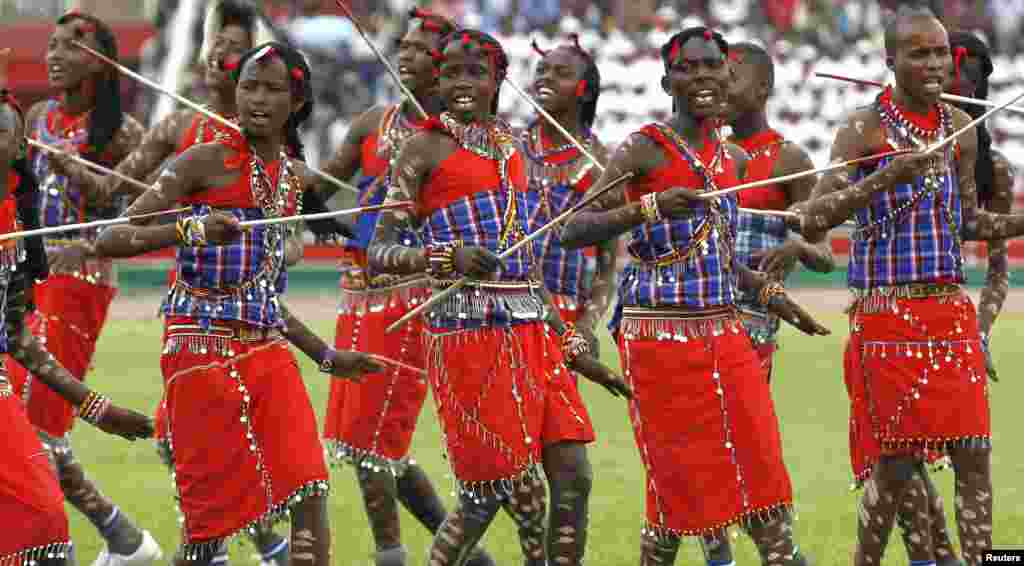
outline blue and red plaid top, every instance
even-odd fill
[[[892,189],[874,193],[868,207],[858,210],[855,216],[857,226],[851,236],[851,248],[847,282],[851,288],[866,289],[920,282],[960,282],[964,281],[959,236],[962,229],[962,210],[956,174],[955,144],[950,144],[943,153],[941,169],[933,175],[919,178],[912,184],[901,184]],[[891,149],[913,148],[909,130],[883,118],[888,139],[898,146]],[[857,180],[873,172],[874,168],[866,167],[858,171]],[[942,137],[951,133],[951,123],[940,125],[944,130]],[[880,113],[884,112],[885,99],[875,102]],[[884,158],[876,167],[885,167],[893,158]]]
[[[593,164],[573,146],[544,151],[542,146],[540,129],[534,124],[519,134],[520,142],[526,156],[527,177],[531,200],[535,205],[531,210],[530,221],[531,231],[541,226],[578,203],[595,180]],[[555,228],[537,240],[535,253],[541,260],[543,278],[546,288],[553,293],[584,300],[589,297],[596,271],[595,249],[591,247],[579,249],[565,249],[560,242],[561,229]],[[588,135],[584,143],[589,143],[592,137]]]
[[[41,226],[48,227],[96,220],[77,183],[73,183],[65,176],[57,174],[51,170],[49,153],[32,148],[30,155],[32,169],[39,182],[39,209]],[[62,148],[67,142],[79,148],[86,143],[88,134],[88,116],[86,115],[68,124],[60,124],[65,120],[58,101],[49,100],[45,111],[30,128],[30,137],[53,147]],[[98,236],[99,230],[95,229],[86,233],[78,232],[78,236],[92,241]],[[67,239],[74,238],[77,232],[67,232],[62,238]],[[109,160],[99,162],[104,165],[110,165]]]
[[[284,258],[287,224],[274,224],[254,227],[242,232],[238,240],[226,246],[178,247],[176,280],[164,300],[160,311],[167,317],[187,317],[195,319],[200,325],[207,326],[215,320],[238,321],[261,327],[284,327],[277,297],[286,291],[287,279]],[[238,183],[232,186],[212,188],[189,197],[185,204],[191,204],[193,216],[209,214],[213,209],[233,215],[240,220],[257,220],[277,215],[265,212],[267,199],[261,199],[250,186],[252,177],[250,166],[245,163]],[[271,190],[286,202],[280,215],[294,214],[299,200],[298,179],[290,173],[290,167],[279,161],[266,166]]]
[[[737,203],[735,195],[726,195],[715,202],[693,206],[693,213],[685,218],[642,224],[633,229],[627,248],[633,258],[625,269],[619,289],[620,306],[681,306],[698,309],[732,304],[737,283],[733,263],[733,247],[736,239]],[[702,152],[687,157],[688,145],[666,125],[652,124],[633,134],[648,137],[666,150],[667,163],[650,172],[643,183],[632,183],[625,189],[628,201],[637,201],[644,194],[663,191],[676,186],[705,191],[733,186],[738,182],[735,162],[729,152],[718,144],[707,144]],[[707,168],[707,176],[698,172],[694,156]]]
[[[419,214],[423,220],[422,233],[425,245],[460,242],[464,247],[480,246],[499,254],[525,236],[529,230],[528,218],[537,203],[527,190],[523,160],[509,132],[501,147],[506,153],[506,173],[502,176],[500,162],[463,146],[451,154],[435,171],[420,193]],[[440,302],[428,315],[428,321],[433,327],[449,329],[464,329],[506,325],[539,320],[544,312],[543,302],[537,293],[525,288],[505,290],[481,289],[470,285],[453,294],[448,300]],[[528,282],[534,269],[534,248],[526,246],[504,259],[496,273],[485,282],[523,284]],[[496,127],[508,133],[507,125],[499,123]]]

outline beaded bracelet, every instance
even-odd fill
[[[178,219],[176,226],[177,236],[180,244],[184,246],[193,247],[203,246],[207,244],[205,229],[204,216],[186,216]]]
[[[579,333],[574,324],[566,323],[566,330],[561,336],[561,349],[565,363],[570,364],[580,355],[590,351],[590,345],[586,338]]]
[[[455,251],[461,245],[458,243],[443,243],[445,244],[429,245],[426,248],[427,265],[426,272],[429,277],[436,279],[445,279],[452,278],[455,274]]]
[[[646,221],[650,223],[657,222],[663,219],[659,209],[657,199],[657,193],[649,193],[642,196],[640,200],[641,206],[641,211]]]
[[[759,303],[763,306],[767,307],[771,302],[774,297],[785,293],[785,288],[780,282],[770,282],[762,287],[759,293]]]
[[[83,420],[91,424],[96,425],[101,421],[111,404],[110,400],[104,396],[95,392],[90,391],[85,400],[79,405],[78,409],[79,417]]]

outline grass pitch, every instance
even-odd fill
[[[797,508],[796,535],[798,544],[819,566],[849,565],[855,541],[855,509],[858,493],[850,493],[847,442],[847,401],[841,373],[842,344],[847,334],[845,320],[838,312],[818,314],[835,334],[824,338],[807,338],[785,327],[773,381],[787,464],[794,484]],[[638,564],[639,532],[643,510],[643,471],[634,443],[624,403],[583,380],[581,385],[599,436],[589,450],[595,474],[591,505],[587,563],[597,565]],[[136,522],[153,533],[169,558],[179,541],[178,520],[174,506],[172,481],[149,442],[128,443],[105,435],[86,425],[77,425],[72,442],[88,473]],[[1003,380],[991,386],[995,450],[992,459],[995,493],[995,546],[1024,548],[1024,456],[1015,437],[1020,421],[1019,399],[1024,398],[1024,383],[1014,369],[1024,362],[1024,352],[1016,350],[1016,337],[1024,333],[1024,316],[1005,314],[996,326],[992,341]],[[109,323],[100,340],[89,383],[122,404],[150,412],[160,397],[161,382],[158,365],[159,321],[114,321]],[[332,470],[331,517],[334,565],[372,565],[374,548],[352,469],[342,466]],[[429,400],[420,419],[412,451],[450,504],[453,484],[441,455],[438,426]],[[522,564],[513,522],[500,514],[483,541],[500,565]],[[68,505],[80,565],[90,564],[103,544],[96,530]],[[403,539],[410,552],[409,565],[424,564],[431,538],[410,515],[402,514]],[[322,417],[328,391],[327,379],[299,354],[317,414]],[[744,534],[734,541],[738,565],[758,565],[756,550]],[[952,472],[936,473],[935,480],[946,497],[949,529],[956,539],[952,513]],[[884,565],[905,564],[907,560],[899,536],[893,533]],[[696,541],[687,538],[676,564],[703,564]],[[253,547],[246,542],[232,545],[232,564],[253,564]],[[320,336],[333,337],[333,319],[309,320]],[[607,341],[603,346],[604,360],[617,366],[617,354]]]

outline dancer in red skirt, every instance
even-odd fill
[[[581,564],[584,556],[588,523],[588,504],[593,474],[585,446],[596,439],[586,406],[570,402],[583,399],[577,394],[564,397],[555,392],[549,395],[541,438],[543,463],[551,497],[546,544],[548,555],[565,557],[565,564]],[[598,342],[594,330],[605,314],[614,291],[617,241],[612,240],[586,250],[569,250],[562,248],[556,228],[537,241],[537,251],[544,283],[563,322],[586,340],[592,355],[598,356]],[[542,58],[537,64],[533,82],[533,91],[539,104],[603,163],[607,161],[607,150],[590,130],[595,118],[601,83],[600,72],[592,56],[579,45],[578,38],[573,34],[572,43],[545,52],[534,42],[534,48]],[[539,227],[578,203],[595,179],[595,164],[585,156],[545,119],[539,117],[518,135],[524,152],[530,195],[535,201],[537,214],[532,224]],[[576,388],[577,382],[573,379],[551,381],[554,386]]]
[[[30,564],[56,566],[74,562],[64,507],[64,497],[48,456],[27,416],[25,409],[5,371],[0,370],[0,418],[5,434],[5,457],[0,469],[0,515],[5,522],[0,534],[0,564],[7,566]],[[5,240],[0,245],[0,352],[9,353],[32,372],[40,382],[77,408],[79,416],[105,431],[131,439],[151,437],[153,423],[143,415],[111,405],[108,399],[89,390],[60,365],[24,324],[27,311],[31,310],[31,285],[35,277],[46,277],[46,259],[41,240]],[[35,209],[37,184],[25,158],[24,121],[20,108],[5,87],[0,89],[0,180],[0,234],[36,227]]]
[[[137,146],[143,132],[137,121],[122,112],[117,72],[71,43],[78,40],[110,57],[117,59],[117,43],[108,26],[92,16],[73,12],[60,17],[49,41],[46,56],[50,85],[60,92],[60,98],[41,102],[30,109],[27,116],[27,136],[112,167]],[[34,287],[36,310],[26,318],[30,330],[43,340],[48,350],[78,379],[84,379],[92,360],[97,338],[105,323],[108,308],[116,292],[116,274],[111,261],[97,258],[93,248],[96,232],[89,231],[48,236],[45,241],[51,265],[50,277]],[[160,547],[148,532],[140,530],[85,474],[82,466],[75,458],[67,437],[73,423],[74,407],[48,388],[37,386],[28,371],[16,363],[9,363],[10,377],[26,400],[29,418],[56,459],[59,479],[68,501],[99,530],[107,545],[95,561],[96,566],[147,565],[163,556]],[[67,178],[67,160],[32,148],[29,157],[33,172],[41,184],[37,195],[40,224],[50,226],[87,221],[112,214],[110,199]]]
[[[236,120],[235,87],[231,74],[241,55],[255,45],[273,39],[258,11],[250,4],[236,0],[214,0],[208,4],[205,15],[203,43],[198,60],[204,70],[203,79],[208,94],[207,103],[212,111],[231,120]],[[120,162],[115,170],[123,175],[140,180],[155,180],[160,167],[170,158],[182,153],[193,145],[211,142],[230,131],[226,126],[191,109],[182,109],[167,116],[146,133],[139,146]],[[127,193],[131,199],[140,194],[135,187],[112,175],[100,176],[79,165],[68,166],[68,177],[100,194],[109,196]],[[264,562],[286,565],[288,552],[287,541],[268,528],[258,527],[253,539]],[[173,470],[173,462],[165,434],[164,403],[162,398],[155,413],[157,448],[163,462]],[[174,285],[174,269],[170,271],[169,285]],[[179,550],[175,560],[179,562],[184,558]],[[309,202],[304,202],[304,210],[310,213]],[[302,248],[293,245],[288,250],[293,252]]]
[[[477,30],[461,30],[447,36],[435,54],[439,72],[439,91],[447,112],[428,124],[429,130],[410,137],[400,152],[387,201],[415,201],[415,214],[387,211],[380,216],[368,254],[370,267],[387,273],[408,274],[426,271],[433,286],[440,289],[466,274],[473,282],[427,311],[424,341],[430,382],[445,440],[446,453],[458,484],[459,505],[445,519],[430,550],[431,564],[462,565],[501,507],[516,520],[527,565],[546,565],[543,538],[546,492],[539,476],[546,405],[555,397],[570,399],[570,406],[580,404],[560,347],[543,322],[546,315],[542,283],[532,278],[538,271],[529,245],[502,261],[495,256],[527,235],[533,202],[527,189],[524,159],[510,127],[495,116],[500,88],[509,63],[498,41]],[[425,248],[402,245],[396,228],[406,221],[420,225]],[[556,547],[548,558],[552,564],[570,563],[573,549]],[[592,378],[607,385],[616,378],[596,367]],[[581,355],[572,360],[573,348],[567,347],[574,368],[590,358]],[[574,346],[576,333],[565,332],[565,346]]]
[[[850,258],[849,283],[855,298],[850,313],[851,336],[846,348],[846,382],[851,398],[851,458],[865,489],[861,502],[856,564],[879,564],[898,508],[906,505],[929,527],[913,529],[924,538],[916,544],[913,560],[934,561],[927,496],[919,460],[924,449],[949,453],[956,473],[956,514],[964,560],[972,566],[981,563],[983,551],[992,545],[992,491],[990,469],[990,420],[984,357],[975,309],[962,287],[962,239],[1000,239],[1024,234],[1024,215],[997,214],[978,207],[976,172],[978,137],[972,129],[940,153],[899,156],[869,167],[845,169],[826,174],[816,187],[800,224],[805,237],[812,240],[852,216],[857,223]],[[886,88],[872,106],[855,111],[840,129],[832,148],[832,160],[843,161],[895,148],[921,148],[940,141],[970,122],[967,114],[939,101],[953,63],[944,26],[926,9],[901,8],[886,31],[887,65],[894,71],[896,85]]]
[[[754,293],[764,305],[810,334],[828,334],[787,297],[781,284],[761,278],[738,262],[735,252],[737,202],[735,194],[704,201],[697,194],[737,184],[748,159],[744,151],[720,138],[717,122],[730,74],[726,58],[729,46],[719,34],[699,26],[677,34],[661,49],[666,72],[661,85],[674,99],[675,115],[669,123],[654,123],[631,135],[618,149],[602,179],[591,191],[628,172],[637,176],[623,189],[614,190],[566,225],[561,243],[570,248],[594,244],[631,231],[630,252],[634,259],[625,270],[619,292],[620,306],[613,323],[628,384],[633,388],[631,415],[638,447],[647,472],[647,523],[642,532],[641,565],[673,564],[682,536],[716,534],[729,525],[741,523],[755,541],[764,565],[805,564],[805,559],[795,546],[787,517],[792,501],[790,479],[783,464],[779,431],[765,371],[736,312],[734,290],[738,285]]]
[[[271,524],[289,514],[292,520],[291,563],[329,564],[330,541],[326,511],[327,472],[310,402],[286,338],[318,363],[325,373],[341,375],[378,371],[382,368],[365,355],[331,349],[290,314],[278,298],[285,288],[284,249],[287,230],[279,224],[242,230],[238,222],[293,214],[301,201],[299,178],[306,172],[301,160],[289,156],[302,154],[297,128],[311,113],[310,71],[301,54],[286,46],[271,42],[247,52],[239,62],[236,98],[245,138],[235,135],[187,150],[165,170],[157,184],[133,203],[128,215],[164,210],[180,201],[193,206],[193,214],[181,216],[176,226],[116,226],[102,235],[97,248],[106,256],[127,257],[178,244],[177,278],[162,307],[166,321],[164,354],[161,364],[165,380],[168,427],[184,524],[186,560],[209,563],[227,538],[262,523]]]
[[[331,455],[354,466],[376,547],[377,566],[405,565],[407,552],[401,541],[398,501],[431,533],[436,533],[446,515],[445,506],[424,470],[409,456],[410,445],[429,385],[422,376],[396,366],[361,383],[333,380],[323,429]],[[362,214],[353,228],[354,236],[345,243],[341,268],[340,295],[335,347],[371,352],[421,367],[428,365],[422,351],[422,321],[414,320],[394,334],[383,330],[430,294],[420,275],[394,275],[371,270],[366,261],[366,249],[371,240],[378,213]],[[414,105],[407,101],[371,109],[354,121],[343,143],[324,169],[335,178],[348,179],[361,169],[359,205],[382,204],[392,179],[392,166],[404,141],[422,129],[424,122]],[[441,106],[431,51],[437,48],[442,37],[454,31],[454,24],[444,18],[415,8],[410,13],[410,28],[399,43],[397,69],[405,85],[430,115],[439,115]],[[418,245],[419,236],[409,227],[401,227],[400,241],[407,246]],[[468,564],[481,566],[494,563],[481,548],[470,557]]]

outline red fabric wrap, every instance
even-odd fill
[[[360,162],[363,176],[379,178],[385,173],[389,165],[388,160],[382,157],[378,153],[378,144],[379,134],[375,131],[365,137],[360,148],[361,152],[361,158]]]
[[[664,191],[676,187],[684,187],[700,191],[704,186],[704,178],[694,170],[674,142],[670,139],[653,123],[641,128],[640,133],[654,141],[660,148],[665,160],[663,164],[648,172],[644,180],[627,183],[626,192],[627,202],[637,202],[645,194]],[[736,167],[730,152],[724,151],[722,160],[723,172],[714,174],[715,181],[719,188],[733,186],[739,184]],[[711,164],[718,147],[717,143],[706,142],[702,148],[698,151],[691,147],[691,151],[705,164]]]
[[[738,319],[729,319],[720,335],[708,335],[713,327],[708,321],[702,335],[691,335],[686,342],[643,337],[619,332],[619,347],[627,379],[635,393],[630,412],[635,437],[647,474],[646,522],[654,529],[681,535],[704,534],[762,514],[769,514],[792,504],[792,485],[783,461],[778,422],[764,369]],[[718,386],[713,376],[717,370],[719,377]]]
[[[541,435],[542,445],[547,446],[562,442],[576,442],[589,443],[597,439],[588,411],[578,390],[578,377],[574,372],[560,373],[549,381],[543,428]],[[553,298],[563,322],[575,324],[581,314],[578,308],[568,309],[558,295]]]
[[[772,177],[775,165],[780,154],[784,139],[779,133],[771,129],[767,129],[742,140],[731,140],[750,154],[751,158],[747,163],[746,174],[743,183],[765,180]],[[787,208],[789,202],[789,198],[783,186],[778,184],[774,184],[741,191],[737,196],[741,207],[763,210],[783,210]]]
[[[258,342],[230,341],[233,356],[221,356],[214,348],[194,353],[187,347],[164,354],[161,359],[167,407],[166,411],[173,450],[175,476],[184,522],[185,543],[205,542],[230,536],[264,517],[276,518],[292,501],[292,495],[319,482],[325,484],[328,474],[313,410],[296,361],[285,340]],[[244,407],[246,394],[249,398],[248,411]]]
[[[859,310],[851,314],[851,335],[845,355],[845,379],[850,401],[850,455],[855,478],[859,481],[866,479],[882,453],[921,454],[927,449],[941,451],[958,444],[991,438],[991,426],[984,355],[981,349],[975,308],[965,293],[961,296],[895,299],[896,312],[888,307],[869,314]]]
[[[83,380],[90,367],[95,350],[96,341],[104,325],[110,305],[117,291],[113,287],[92,284],[71,275],[55,274],[35,286],[34,295],[37,309],[26,317],[29,330],[42,340],[47,350],[77,379]],[[74,408],[64,399],[43,384],[33,380],[28,387],[28,412],[30,423],[52,436],[59,437],[69,433],[74,423]],[[28,379],[28,372],[10,357],[6,361],[13,385],[17,391],[23,391]]]
[[[418,418],[427,394],[428,387],[425,376],[387,364],[384,374],[368,375],[362,383],[332,379],[324,430],[325,438],[340,444],[338,452],[358,457],[365,456],[389,462],[397,462],[408,454]],[[335,348],[376,354],[420,368],[426,368],[422,340],[422,318],[416,317],[395,333],[387,334],[384,330],[410,309],[408,297],[424,297],[430,292],[425,289],[406,289],[382,293],[362,305],[357,305],[338,315]]]
[[[6,558],[32,550],[69,542],[68,521],[64,509],[64,497],[46,453],[31,424],[18,397],[9,393],[0,398],[0,418],[4,431],[4,462],[0,467],[0,515],[3,519],[3,527],[0,531],[0,563],[9,564]]]
[[[532,322],[506,327],[490,327],[469,331],[426,333],[425,338],[430,384],[445,438],[448,458],[456,477],[464,489],[479,490],[484,483],[519,478],[541,460],[541,436],[546,408],[545,404],[550,380],[564,378],[567,374],[556,337],[548,333],[543,323]]]
[[[436,168],[420,192],[420,200],[418,214],[423,217],[460,199],[474,195],[484,188],[496,188],[501,186],[501,179],[498,161],[482,157],[460,146]],[[517,191],[527,191],[525,168],[521,152],[516,151],[508,161],[508,178]]]

